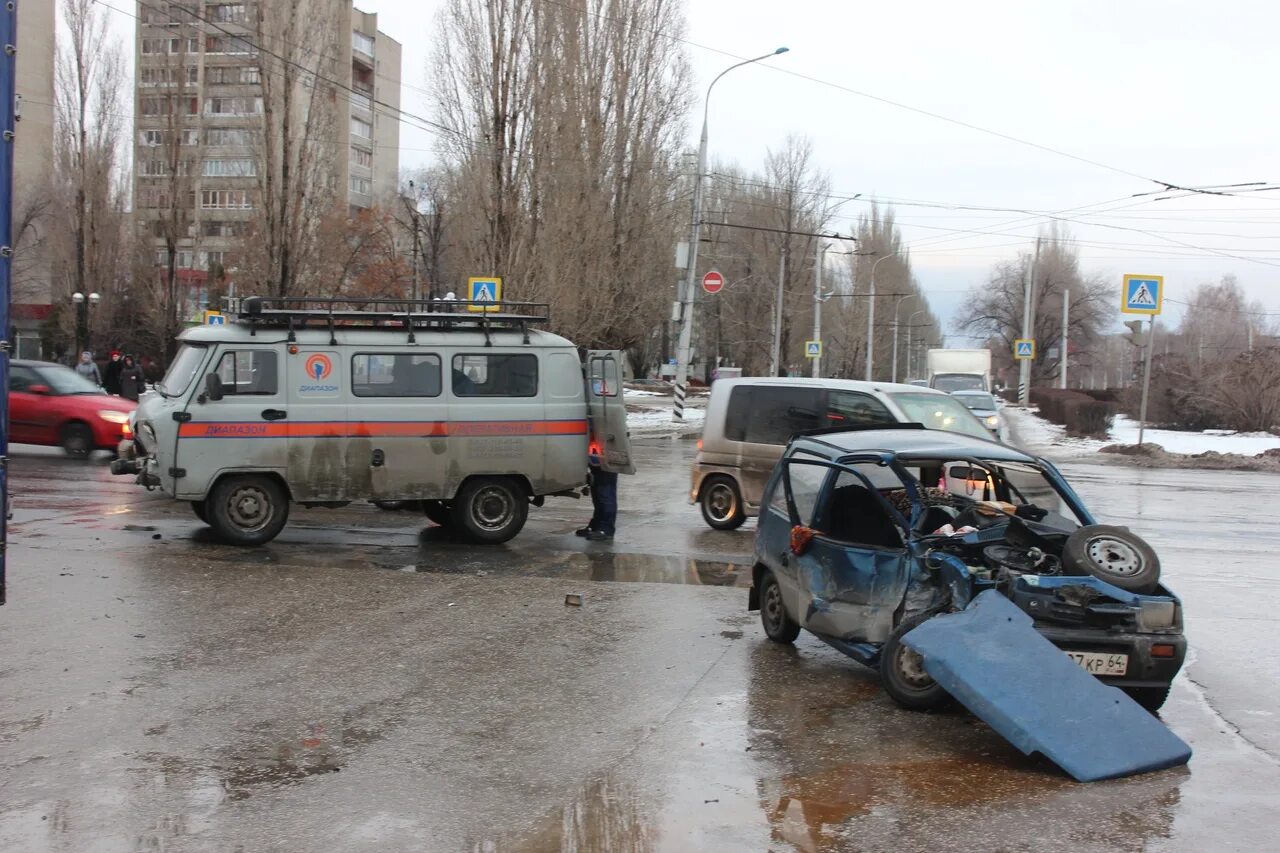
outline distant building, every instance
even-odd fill
[[[14,158],[15,189],[13,206],[15,251],[13,269],[11,340],[16,358],[44,358],[42,327],[53,312],[52,263],[47,237],[52,174],[54,125],[55,2],[21,4],[18,16],[18,38],[15,83],[20,105],[20,119],[17,125]]]
[[[227,267],[256,210],[262,151],[254,136],[261,133],[264,104],[260,68],[279,61],[260,54],[253,38],[258,2],[269,4],[281,1],[206,2],[163,5],[163,12],[140,8],[136,29],[134,207],[138,230],[153,237],[157,268],[168,265],[163,218],[177,183],[171,179],[174,161],[186,174],[180,196],[189,209],[187,233],[177,240],[177,278],[186,284],[187,311],[196,312],[207,299],[208,273]],[[339,53],[323,76],[332,79],[336,109],[332,144],[339,153],[331,179],[353,210],[391,201],[398,183],[400,44],[377,29],[377,16],[354,8],[350,0],[317,0],[322,6],[331,3],[345,30],[336,37]],[[175,141],[191,150],[180,158],[166,157]],[[194,7],[195,17],[183,10]]]

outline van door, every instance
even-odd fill
[[[286,411],[287,395],[281,384],[281,350],[273,345],[258,346],[246,344],[225,344],[216,352],[207,373],[218,376],[222,398],[215,400],[204,393],[205,378],[201,376],[193,398],[188,402],[186,413],[190,419],[180,424],[174,465],[186,472],[175,484],[175,495],[181,498],[203,498],[219,472],[231,469],[284,472],[287,464],[288,428],[283,416]]]
[[[287,482],[295,501],[350,501],[348,464],[368,465],[368,459],[347,461],[348,430],[346,396],[345,367],[337,350],[291,345],[287,368],[288,408],[275,414],[289,436],[288,449]]]
[[[440,499],[443,495],[449,465],[448,438],[449,404],[442,391],[442,355],[407,346],[399,350],[354,348],[350,356],[351,396],[347,406],[350,425],[347,449],[348,492],[352,499],[401,500]]]
[[[588,414],[590,426],[590,452],[599,456],[601,469],[614,473],[633,474],[635,469],[630,447],[621,375],[622,351],[590,351],[588,355],[587,387]]]

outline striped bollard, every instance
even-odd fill
[[[674,385],[674,403],[673,420],[683,420],[683,415],[685,407],[686,389],[686,384],[682,383],[678,383]]]

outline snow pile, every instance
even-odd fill
[[[671,405],[644,409],[640,411],[629,410],[627,420],[628,428],[633,437],[642,436],[649,437],[665,435],[677,435],[701,431],[705,421],[706,410],[702,408],[685,408],[683,422],[673,421]]]
[[[1038,416],[1036,407],[1026,410],[1010,405],[1001,405],[1000,414],[1011,429],[1010,443],[1040,452],[1047,448],[1059,449],[1067,453],[1058,452],[1056,456],[1093,454],[1110,442],[1106,440],[1073,437],[1067,436],[1065,428]]]
[[[627,388],[624,389],[624,398],[629,398],[672,396],[662,392],[638,390]]]
[[[1192,455],[1206,452],[1229,453],[1247,456],[1254,456],[1275,448],[1280,448],[1280,436],[1264,433],[1238,433],[1222,430],[1207,430],[1203,432],[1194,432],[1147,428],[1144,432],[1143,441],[1160,445],[1166,452]],[[1138,422],[1126,416],[1116,415],[1110,434],[1113,443],[1136,444],[1138,439]]]

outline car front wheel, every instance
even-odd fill
[[[259,545],[270,541],[282,530],[288,519],[289,509],[287,493],[276,479],[262,475],[236,475],[222,478],[214,487],[205,505],[207,520],[219,537],[230,544],[245,546]]]
[[[761,576],[759,597],[762,626],[768,638],[775,642],[789,644],[795,641],[800,631],[800,625],[787,613],[779,584],[772,571],[765,569]]]
[[[68,456],[75,458],[87,458],[94,449],[94,438],[92,429],[89,425],[81,422],[72,422],[63,427],[60,438],[60,444]]]
[[[922,655],[907,647],[901,638],[930,617],[923,615],[904,620],[894,631],[881,650],[880,669],[882,685],[891,698],[900,705],[910,710],[930,710],[943,706],[951,696],[926,672]]]

